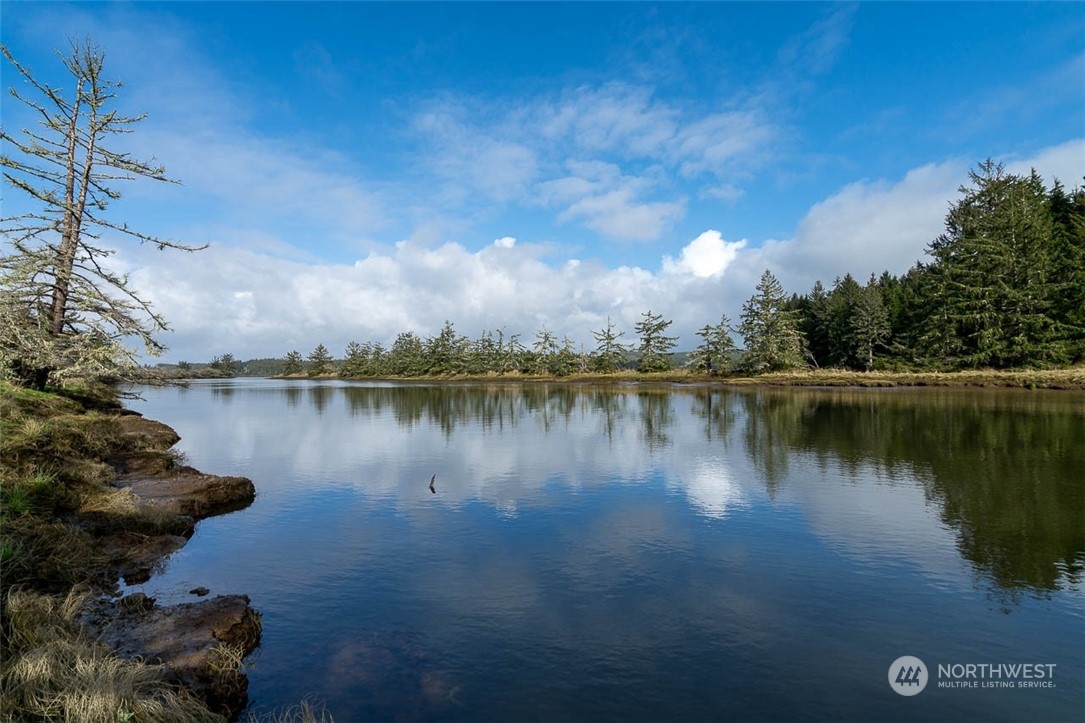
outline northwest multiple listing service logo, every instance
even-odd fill
[[[888,677],[890,685],[894,691],[903,696],[912,696],[918,694],[926,687],[928,679],[928,669],[921,660],[913,656],[902,656],[894,661],[890,667]]]
[[[937,688],[1055,688],[1054,671],[1056,664],[1038,663],[990,664],[957,663],[953,664],[938,664]],[[928,667],[915,656],[902,656],[895,660],[889,668],[888,679],[891,688],[897,693],[904,696],[913,696],[923,691],[927,685],[929,676]]]

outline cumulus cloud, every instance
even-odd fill
[[[454,322],[460,332],[476,337],[482,330],[502,328],[529,336],[544,325],[593,348],[592,331],[602,328],[608,315],[629,332],[644,310],[652,308],[675,320],[677,327],[690,330],[719,314],[719,286],[728,265],[745,242],[725,242],[717,231],[707,232],[690,243],[673,259],[662,259],[656,271],[628,265],[613,269],[593,260],[547,258],[548,247],[503,237],[475,252],[453,242],[429,248],[407,240],[371,253],[352,264],[308,263],[215,244],[200,254],[178,256],[169,265],[143,251],[123,258],[136,287],[145,291],[176,331],[162,338],[171,349],[168,359],[200,360],[226,351],[243,358],[282,354],[294,348],[306,352],[322,342],[337,353],[351,340],[391,342],[396,334],[409,330],[426,336],[436,333],[446,319]]]
[[[720,276],[735,259],[739,251],[747,244],[745,239],[735,242],[726,242],[718,231],[711,229],[703,233],[682,249],[679,259],[675,260],[670,257],[664,257],[663,270],[669,273],[687,273],[699,278],[712,278]]]
[[[671,318],[682,348],[693,347],[695,330],[725,313],[734,319],[765,268],[771,268],[789,291],[806,292],[817,278],[828,283],[847,272],[859,278],[886,270],[900,274],[922,257],[927,243],[942,231],[945,212],[967,176],[967,162],[949,161],[915,168],[896,181],[864,181],[849,185],[809,209],[790,239],[751,244],[747,240],[727,241],[721,232],[710,228],[659,261],[654,268],[606,265],[592,258],[558,258],[554,246],[503,236],[473,252],[461,243],[408,240],[377,248],[350,264],[316,263],[219,245],[198,254],[181,256],[164,265],[161,255],[143,249],[120,259],[136,286],[149,296],[177,331],[163,339],[173,349],[168,358],[198,360],[227,351],[243,358],[281,354],[294,348],[305,352],[322,342],[338,354],[350,340],[391,342],[402,330],[435,335],[447,318],[460,332],[474,337],[487,328],[531,335],[544,325],[592,349],[592,331],[603,328],[608,316],[629,333],[647,308]],[[1071,165],[1085,145],[1077,141],[1046,150],[1020,162],[1046,175]]]

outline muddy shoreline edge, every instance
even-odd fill
[[[171,464],[176,457],[167,454],[181,437],[167,425],[126,409],[117,409],[115,422],[133,450],[108,460],[118,474],[110,484],[134,506],[134,518],[154,520],[153,529],[128,529],[104,522],[96,513],[80,513],[71,523],[91,533],[110,559],[104,577],[115,590],[101,590],[79,617],[83,628],[121,657],[161,666],[168,681],[178,684],[204,702],[210,710],[234,720],[248,704],[248,681],[242,660],[259,646],[262,627],[260,615],[251,605],[248,595],[233,593],[200,599],[210,591],[201,587],[190,591],[195,601],[165,606],[139,592],[120,596],[119,581],[131,586],[147,582],[170,556],[190,540],[200,520],[246,508],[255,500],[255,486],[249,478],[206,474],[191,467]]]

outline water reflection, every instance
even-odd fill
[[[759,467],[770,490],[776,487],[796,452],[813,455],[821,468],[836,467],[852,481],[863,482],[873,474],[897,483],[917,482],[937,508],[942,521],[956,532],[959,552],[1001,589],[1055,590],[1067,584],[1079,585],[1085,560],[1085,487],[1081,483],[1081,470],[1085,469],[1085,410],[1078,396],[1057,400],[1047,395],[930,392],[921,394],[896,392],[765,390],[747,396],[746,451]]]
[[[824,519],[824,534],[859,552],[875,549],[880,530],[901,527],[899,535],[930,539],[936,530],[921,510],[934,507],[939,522],[953,530],[958,553],[986,580],[1002,590],[1049,591],[1080,583],[1085,557],[1085,500],[1079,474],[1085,465],[1081,396],[969,392],[764,389],[736,391],[710,387],[653,387],[544,384],[524,385],[378,385],[295,383],[247,387],[220,382],[209,385],[214,398],[229,402],[238,390],[279,412],[238,412],[226,434],[184,433],[195,451],[257,459],[272,445],[291,470],[314,485],[350,483],[366,494],[394,500],[414,515],[418,490],[436,472],[440,482],[439,504],[458,507],[472,500],[487,501],[500,516],[512,517],[525,507],[545,506],[547,486],[558,484],[572,489],[660,478],[705,516],[718,520],[761,499],[802,504],[811,520]],[[304,414],[296,405],[303,393],[316,416]],[[910,504],[916,507],[907,524],[898,511]],[[270,441],[254,428],[271,422]],[[908,544],[912,554],[921,555],[922,544]]]
[[[195,467],[254,477],[260,494],[250,510],[201,523],[200,532],[145,592],[164,598],[197,586],[248,593],[265,615],[264,650],[252,675],[251,692],[260,705],[284,704],[316,692],[342,720],[425,718],[472,720],[569,719],[614,720],[984,718],[1066,718],[1083,700],[1071,680],[1043,700],[984,693],[982,704],[934,690],[906,709],[885,688],[885,666],[906,648],[928,661],[1036,659],[1080,670],[1082,646],[1065,632],[1079,627],[1085,604],[1080,585],[1084,550],[1080,472],[1084,464],[1082,395],[753,389],[737,391],[708,386],[410,385],[238,380],[231,398],[195,382],[185,398],[173,389],[146,389],[143,411],[176,427]],[[989,590],[1015,615],[991,614]]]

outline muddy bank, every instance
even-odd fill
[[[107,460],[117,474],[105,494],[116,499],[115,507],[82,514],[72,522],[93,535],[107,559],[106,578],[136,585],[148,580],[169,556],[183,547],[194,534],[197,521],[245,508],[255,499],[255,487],[248,478],[211,475],[177,463],[179,457],[169,451],[181,439],[171,427],[124,410],[115,420],[122,434],[128,438],[127,452]],[[168,679],[189,689],[215,712],[235,718],[247,703],[247,680],[241,660],[259,645],[261,629],[259,613],[251,607],[248,596],[235,594],[164,607],[139,592],[118,598],[119,592],[97,598],[81,617],[85,629],[124,658],[140,659],[165,668]],[[201,587],[192,593],[200,597],[208,592]]]

